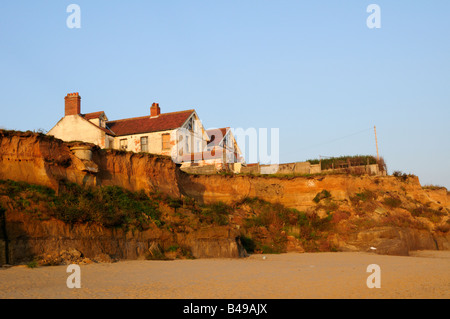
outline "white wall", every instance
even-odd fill
[[[95,144],[103,148],[107,147],[105,137],[106,133],[78,115],[72,115],[63,117],[46,135],[51,135],[64,141],[81,141]]]
[[[169,131],[164,131],[149,133],[121,136],[116,136],[114,139],[114,149],[120,149],[120,140],[125,139],[127,140],[127,151],[141,152],[141,137],[148,137],[148,151],[149,153],[165,155],[170,155],[171,150],[162,150],[162,134],[170,134],[173,130],[167,130]]]
[[[127,151],[140,152],[142,151],[141,142],[141,137],[148,137],[148,152],[150,153],[171,156],[177,153],[175,149],[172,152],[172,148],[177,144],[177,139],[179,136],[179,132],[186,133],[187,131],[182,132],[182,130],[176,129],[172,130],[168,130],[164,131],[130,135],[120,136],[115,136],[113,149],[120,149],[120,140],[127,139]],[[201,152],[206,148],[208,135],[206,133],[201,123],[195,113],[191,116],[195,118],[193,129],[193,134],[189,132],[189,137],[184,139],[188,141],[189,145],[188,147],[190,152]],[[162,150],[162,134],[170,134],[170,141],[171,149]],[[186,123],[181,128],[185,128],[187,127]],[[178,144],[177,149],[181,146]]]

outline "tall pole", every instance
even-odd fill
[[[380,160],[379,155],[378,146],[377,137],[376,126],[374,126],[375,138],[376,146],[377,154],[377,158],[378,162]]]

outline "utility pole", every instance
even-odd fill
[[[376,126],[374,126],[375,138],[376,146],[377,154],[377,158],[378,162],[380,160],[379,155],[378,146],[377,137]]]

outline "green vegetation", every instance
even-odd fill
[[[27,267],[33,269],[33,268],[37,268],[38,266],[38,262],[35,260],[31,261],[26,264]]]
[[[321,164],[321,170],[334,169],[341,168],[351,166],[356,166],[377,164],[378,163],[377,159],[373,156],[369,155],[358,155],[354,156],[343,156],[330,158],[320,159],[322,160],[316,159],[312,159],[306,160],[312,164]]]
[[[323,190],[317,194],[313,200],[315,203],[319,203],[322,199],[331,198],[331,196],[330,192],[326,190]]]
[[[408,181],[406,180],[410,177],[416,177],[415,175],[411,174],[407,174],[400,171],[394,171],[392,175],[397,178],[401,180],[402,181]]]
[[[160,214],[158,203],[151,199],[143,192],[131,192],[115,186],[110,186],[90,188],[71,183],[62,183],[58,196],[53,189],[42,186],[7,180],[8,181],[0,181],[0,195],[5,195],[11,198],[15,209],[28,213],[43,221],[52,217],[63,221],[69,224],[93,222],[98,223],[106,227],[132,227],[140,230],[148,228],[151,223],[155,223],[157,226],[161,225]]]
[[[380,192],[364,189],[350,197],[350,202],[335,199],[328,190],[324,189],[317,193],[313,200],[316,204],[302,211],[253,197],[246,197],[231,204],[220,202],[209,204],[201,204],[192,198],[184,196],[178,199],[156,191],[147,195],[144,191],[131,192],[117,186],[91,187],[84,187],[71,183],[60,183],[58,193],[47,187],[8,180],[0,182],[0,196],[7,196],[8,208],[27,214],[39,220],[58,219],[72,225],[79,223],[96,223],[109,228],[120,228],[126,230],[144,230],[158,227],[167,232],[169,238],[161,243],[162,247],[155,248],[147,254],[146,259],[161,260],[175,257],[192,258],[192,254],[182,241],[178,241],[177,234],[194,232],[205,227],[229,225],[239,230],[241,242],[248,253],[282,253],[293,247],[301,246],[307,251],[335,251],[336,235],[345,237],[354,231],[371,228],[377,225],[393,225],[401,227],[424,227],[422,221],[404,215],[378,213],[379,220],[374,219],[372,213],[378,208],[402,208],[410,211],[413,217],[424,217],[435,223],[442,222],[445,211],[437,211],[409,199],[396,192]],[[439,227],[438,231],[448,232],[450,228],[448,223]]]
[[[216,224],[220,226],[228,225],[229,223],[229,215],[231,212],[231,206],[227,205],[222,202],[217,202],[209,205],[203,205],[202,204],[200,214],[206,218],[208,223]]]
[[[254,174],[256,173],[240,174],[241,175],[248,175],[260,177],[264,178],[268,178],[289,179],[287,180],[292,179],[298,177],[314,177],[332,175],[343,175],[346,173],[344,172],[321,172],[319,173],[310,174],[294,173],[285,173],[265,174]]]
[[[426,185],[422,186],[423,189],[434,190],[440,190],[442,189],[447,190],[446,187],[438,185]]]
[[[364,191],[360,193],[356,193],[355,195],[357,199],[363,201],[361,202],[365,202],[371,200],[375,200],[377,197],[375,193],[369,190],[364,190]]]
[[[169,252],[174,252],[178,250],[179,246],[177,245],[173,245],[171,246],[166,250]]]
[[[243,225],[243,233],[241,237],[241,241],[244,247],[250,252],[273,253],[281,253],[286,251],[287,238],[283,234],[291,235],[300,240],[307,251],[317,251],[321,250],[320,246],[327,241],[327,233],[333,226],[332,221],[333,217],[333,213],[328,213],[326,217],[321,218],[315,213],[310,214],[286,207],[280,204],[273,204],[257,198],[246,198],[236,204],[239,206],[246,204],[255,215],[246,219]]]
[[[147,194],[143,191],[132,192],[116,186],[85,187],[72,183],[60,183],[58,195],[53,189],[43,186],[8,180],[0,180],[0,196],[6,196],[12,200],[13,209],[30,215],[34,218],[40,220],[47,220],[54,218],[71,225],[79,223],[96,223],[109,228],[121,228],[125,230],[144,230],[154,227],[163,227],[173,232],[186,226],[193,228],[215,225],[223,226],[229,224],[229,216],[232,211],[232,207],[221,202],[206,205],[197,203],[194,199],[188,197],[176,198],[157,192]],[[169,208],[173,209],[172,213],[163,218],[162,211]]]
[[[401,206],[402,205],[402,201],[400,199],[392,197],[388,197],[383,200],[383,204],[390,207],[391,208],[396,208]]]
[[[169,260],[169,258],[160,250],[155,250],[150,252],[147,252],[146,256],[145,254],[145,259],[148,260]]]
[[[177,207],[178,208],[182,207],[183,203],[184,202],[180,199],[176,198],[168,198],[168,199],[167,203],[169,207],[174,208],[176,214]]]
[[[442,212],[426,207],[419,207],[412,210],[411,213],[414,217],[423,217],[429,219],[432,223],[437,223],[441,222],[443,216],[447,215],[446,214]]]

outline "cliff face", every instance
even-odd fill
[[[174,163],[167,157],[112,151],[101,150],[97,146],[80,143],[65,143],[60,140],[40,134],[28,132],[18,132],[0,131],[0,179],[8,179],[47,186],[58,190],[61,181],[73,182],[81,185],[104,186],[119,186],[133,191],[142,189],[148,191],[158,190],[173,196],[181,196],[177,186],[178,172]],[[91,160],[79,159],[70,148],[79,145],[86,145],[91,148],[92,156]]]
[[[7,229],[7,237],[9,245],[9,253],[8,260],[11,265],[29,261],[33,257],[45,264],[64,262],[61,252],[74,251],[79,255],[78,261],[86,260],[99,261],[108,261],[112,259],[144,259],[153,257],[148,253],[163,256],[163,252],[173,247],[179,247],[189,250],[189,256],[197,258],[209,258],[213,257],[220,258],[236,258],[245,256],[245,252],[239,240],[237,232],[227,227],[213,227],[205,231],[199,231],[187,233],[173,233],[166,229],[160,229],[156,227],[141,231],[128,231],[121,229],[112,229],[93,224],[81,224],[69,225],[59,220],[54,219],[46,220],[37,220],[26,214],[8,211],[6,215]],[[178,257],[176,251],[172,251],[172,258]],[[65,260],[69,262],[74,260]]]
[[[411,177],[405,182],[393,177],[351,176],[343,175],[330,175],[310,177],[281,178],[267,177],[241,176],[201,175],[182,175],[179,179],[180,190],[187,195],[207,203],[218,201],[223,201],[229,203],[247,197],[257,197],[273,203],[280,203],[288,207],[304,210],[315,206],[314,199],[316,195],[324,189],[330,192],[336,200],[349,200],[351,196],[364,190],[374,191],[383,190],[401,191],[416,200],[424,202],[435,202],[440,201],[442,206],[450,208],[449,196],[445,189],[439,192],[423,190],[417,177]]]
[[[325,175],[285,178],[239,175],[189,175],[179,170],[169,157],[105,150],[83,143],[66,143],[44,135],[27,132],[0,131],[0,180],[7,179],[48,186],[58,192],[63,181],[92,186],[118,186],[133,191],[160,192],[176,198],[191,197],[202,203],[212,203],[220,201],[231,204],[243,199],[255,197],[270,203],[278,203],[325,219],[332,211],[338,232],[327,234],[327,243],[338,250],[366,250],[376,244],[379,253],[407,255],[409,250],[420,249],[450,249],[449,222],[450,196],[446,189],[431,190],[422,188],[417,177],[398,178],[391,176],[382,177],[339,175]],[[47,252],[75,248],[91,258],[99,254],[105,254],[121,259],[141,258],[156,244],[170,247],[174,235],[157,228],[133,233],[113,230],[92,225],[81,225],[69,226],[57,220],[32,221],[26,215],[17,213],[11,207],[7,207],[8,238],[17,260],[22,260],[31,255],[41,255]],[[236,230],[244,225],[244,216],[252,216],[252,212],[246,210],[244,205],[231,214],[231,224],[224,228],[217,228],[178,234],[177,243],[184,243],[196,257],[236,257],[244,255]],[[283,230],[277,236],[284,240],[288,251],[303,251],[308,243]],[[80,158],[73,149],[78,146],[90,149],[88,158]],[[271,227],[261,227],[255,229],[264,239],[271,231]],[[325,189],[328,195],[324,199],[316,197]],[[359,227],[362,222],[372,225],[369,227]],[[0,250],[4,249],[5,242],[0,240]],[[412,225],[420,221],[422,226],[418,228]]]
[[[350,196],[362,190],[389,190],[401,192],[420,202],[433,203],[450,209],[450,196],[446,189],[432,190],[422,189],[418,177],[410,177],[403,181],[391,176],[381,177],[365,176],[331,175],[308,177],[282,178],[246,176],[208,175],[189,175],[179,170],[169,157],[108,150],[102,150],[92,145],[92,161],[80,160],[70,149],[73,145],[41,134],[16,132],[0,131],[0,179],[8,179],[48,186],[58,191],[61,179],[82,185],[105,186],[116,185],[132,191],[143,190],[148,192],[157,191],[176,197],[186,195],[206,203],[221,201],[228,203],[247,197],[258,197],[265,200],[301,210],[314,206],[313,200],[317,193],[325,189],[332,193],[337,200],[348,200]],[[95,167],[97,172],[92,172],[89,167]]]
[[[0,131],[0,180],[11,180],[46,186],[58,191],[68,182],[89,186],[119,186],[131,191],[159,192],[175,197],[180,197],[178,182],[180,172],[169,157],[105,150],[82,143],[68,143],[40,134],[28,132],[18,132]],[[228,227],[222,228],[212,227],[207,233],[194,231],[175,234],[155,227],[148,230],[131,232],[120,229],[113,229],[91,224],[81,224],[69,225],[55,219],[45,220],[37,220],[15,210],[7,198],[0,198],[0,204],[8,209],[5,213],[6,231],[0,230],[0,264],[5,263],[5,232],[9,243],[10,262],[15,263],[23,262],[32,256],[57,255],[60,250],[75,249],[85,257],[92,258],[103,254],[119,259],[128,259],[145,258],[155,244],[163,250],[173,245],[181,245],[190,251],[193,257],[203,258],[212,257],[239,257],[245,254],[236,232]],[[89,159],[77,157],[71,149],[85,145],[92,151]]]

